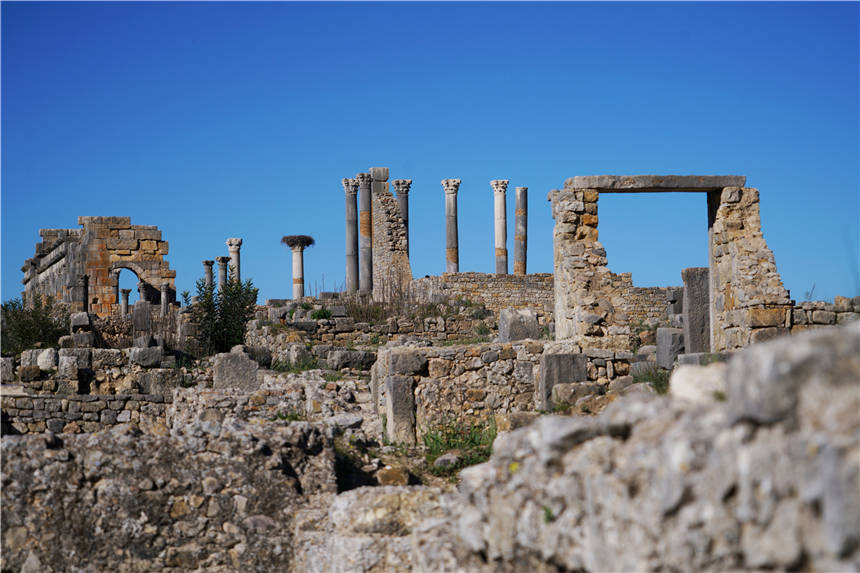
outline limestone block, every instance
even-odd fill
[[[836,320],[836,316],[834,312],[823,310],[815,310],[812,314],[812,322],[816,324],[835,324]]]
[[[674,363],[677,357],[684,349],[684,331],[679,329],[669,328],[657,328],[657,350],[656,357],[658,366],[668,370],[672,369]]]
[[[584,382],[588,381],[587,370],[587,357],[583,354],[565,353],[551,354],[543,353],[540,360],[540,376],[535,397],[535,409],[540,410],[550,410],[550,400],[553,386],[562,383]]]
[[[127,362],[127,356],[122,350],[114,349],[99,349],[95,348],[91,350],[92,362],[92,367],[94,370],[124,366]]]
[[[133,232],[135,238],[142,240],[154,240],[159,241],[161,240],[162,234],[160,230],[150,229],[145,229],[135,228]]]
[[[59,357],[61,361],[63,357],[74,357],[78,368],[85,369],[89,369],[92,363],[91,358],[92,350],[89,348],[64,348],[59,350]]]
[[[33,366],[37,365],[37,361],[39,354],[43,351],[40,349],[32,349],[28,350],[25,350],[21,352],[20,366]]]
[[[707,352],[710,348],[710,338],[709,267],[704,267],[684,269],[681,274],[684,282],[683,295],[683,329],[685,345],[688,352]]]
[[[108,250],[136,250],[138,247],[138,241],[135,239],[107,238],[106,243]]]
[[[151,304],[145,301],[138,300],[134,305],[132,313],[132,323],[134,331],[149,331],[151,323]]]
[[[59,358],[58,377],[75,381],[78,377],[78,365],[77,358],[73,356],[62,356]]]
[[[0,361],[0,380],[4,383],[14,381],[15,377],[14,368],[14,357],[3,357]]]
[[[390,375],[385,378],[385,390],[386,434],[389,440],[394,443],[412,445],[416,444],[415,433],[415,415],[413,385],[413,380],[411,376],[404,376]]]
[[[37,364],[42,371],[48,371],[57,367],[58,363],[58,353],[56,349],[52,348],[48,348],[40,352],[37,359]]]
[[[696,403],[709,403],[719,399],[725,399],[726,387],[726,364],[718,362],[707,366],[680,365],[674,370],[670,379],[670,394],[675,398]]]
[[[163,354],[162,348],[158,347],[140,348],[136,347],[129,349],[129,359],[132,364],[136,364],[146,368],[152,368],[160,366]]]
[[[327,353],[326,360],[329,368],[335,370],[339,370],[346,367],[361,370],[367,370],[372,366],[376,359],[375,354],[371,352],[359,351],[334,350]]]
[[[771,327],[780,327],[785,325],[787,309],[783,308],[752,308],[747,311],[747,325],[754,328]]]
[[[397,375],[417,375],[426,372],[428,360],[424,352],[415,349],[408,348],[404,349],[396,349],[391,352],[389,357],[390,363],[390,373]]]
[[[540,328],[538,324],[536,311],[532,309],[519,309],[507,308],[500,311],[499,322],[499,342],[510,342],[525,339],[536,339],[540,337]]]
[[[157,242],[153,240],[141,240],[140,243],[140,249],[146,251],[155,251],[157,248]]]
[[[76,312],[71,314],[70,319],[71,332],[84,331],[90,331],[92,326],[89,314],[85,312]]]
[[[214,356],[213,387],[217,389],[238,389],[248,391],[258,390],[260,383],[257,378],[258,364],[243,353],[222,353]]]
[[[94,334],[91,332],[79,332],[72,335],[74,347],[81,348],[92,348],[94,345]]]
[[[25,365],[19,366],[18,371],[18,376],[22,382],[27,382],[37,380],[41,374],[41,370],[38,365],[32,364],[34,365]]]

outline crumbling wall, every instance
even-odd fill
[[[164,259],[168,252],[168,242],[162,240],[162,233],[155,226],[131,224],[130,217],[77,217],[82,229],[40,229],[41,242],[36,245],[36,254],[23,265],[25,291],[23,296],[28,302],[38,295],[47,295],[61,301],[73,304],[73,310],[85,310],[79,299],[81,292],[78,282],[80,275],[89,277],[88,294],[88,310],[100,316],[108,315],[118,309],[118,271],[123,268],[132,270],[143,283],[146,299],[155,303],[160,302],[160,287],[167,282],[169,301],[176,301],[175,272]]]
[[[375,184],[372,196],[373,284],[373,299],[377,301],[389,301],[397,298],[405,293],[412,278],[412,274],[408,252],[408,234],[397,200],[389,190],[388,181],[381,185]]]
[[[483,305],[497,314],[504,308],[531,308],[537,312],[541,325],[552,321],[553,311],[553,275],[544,273],[521,275],[506,275],[471,272],[447,273],[440,276],[430,276],[413,280],[410,286],[410,295],[416,302],[437,302],[459,298]]]

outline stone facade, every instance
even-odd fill
[[[24,263],[24,301],[30,301],[35,296],[51,296],[59,301],[71,303],[73,310],[87,310],[100,316],[119,312],[118,274],[120,269],[128,269],[134,272],[142,283],[145,298],[152,303],[161,302],[161,284],[168,284],[168,297],[171,302],[176,299],[175,272],[164,259],[168,252],[168,242],[163,240],[161,232],[156,226],[132,225],[129,217],[77,217],[82,229],[40,229],[41,242],[37,244],[35,256]],[[87,293],[87,308],[83,308],[81,288],[78,281],[82,275],[89,278]]]
[[[386,301],[394,299],[406,292],[409,282],[412,278],[408,247],[408,231],[397,198],[390,192],[388,182],[374,184],[372,197],[373,245],[373,299],[377,301]]]

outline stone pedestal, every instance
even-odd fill
[[[514,260],[513,275],[527,275],[527,251],[528,187],[516,187],[515,220],[514,255]]]
[[[357,292],[359,287],[359,247],[357,205],[357,196],[359,184],[357,179],[343,178],[342,183],[345,194],[346,232],[346,292],[351,294]]]
[[[372,235],[371,189],[372,179],[370,173],[360,173],[355,176],[359,184],[359,248],[360,252],[359,267],[359,291],[363,294],[371,294],[373,286]]]
[[[494,192],[494,219],[495,241],[495,272],[498,274],[507,274],[508,271],[507,267],[506,226],[506,191],[509,180],[492,180],[490,183]]]
[[[230,274],[230,278],[239,282],[241,282],[240,260],[240,251],[243,241],[241,238],[228,238],[226,242],[230,256],[230,266],[232,267],[232,271]]]
[[[441,183],[445,193],[446,233],[446,272],[451,273],[459,273],[458,234],[457,207],[457,195],[461,181],[460,179],[444,179]]]
[[[226,285],[228,278],[228,270],[227,266],[231,258],[224,256],[215,257],[218,264],[218,284],[219,290],[222,290]]]

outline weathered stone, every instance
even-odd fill
[[[117,367],[124,366],[127,362],[127,356],[122,350],[114,349],[101,349],[95,348],[91,350],[92,362],[92,367],[94,370]]]
[[[657,365],[663,369],[671,370],[678,355],[684,351],[684,331],[679,329],[667,328],[657,328]]]
[[[672,372],[669,388],[670,392],[673,397],[697,403],[709,403],[713,401],[726,399],[726,364],[718,362],[707,366],[680,365]]]
[[[409,376],[388,375],[385,379],[385,395],[386,433],[389,440],[396,443],[415,445],[415,414],[413,388],[413,379]]]
[[[396,349],[390,353],[390,370],[392,374],[399,375],[415,375],[423,372],[427,369],[428,360],[424,352],[420,350],[412,349]]]
[[[72,336],[74,346],[78,348],[93,348],[95,340],[93,332],[75,332]]]
[[[564,187],[576,189],[589,189],[607,192],[628,190],[640,192],[649,191],[699,191],[716,190],[728,187],[744,187],[746,180],[746,176],[727,176],[635,175],[627,176],[602,175],[598,176],[578,176],[567,179]]]
[[[536,312],[532,309],[503,309],[500,314],[499,319],[499,340],[502,342],[510,342],[525,339],[536,339],[540,337],[540,329],[538,324]]]
[[[710,274],[708,267],[702,268],[686,268],[681,273],[684,284],[683,293],[683,327],[685,352],[710,352],[710,323],[709,278]]]
[[[39,356],[42,351],[41,349],[31,349],[22,351],[20,359],[20,366],[36,366]]]
[[[368,370],[376,360],[375,353],[363,351],[333,350],[327,353],[326,357],[326,361],[330,369],[337,370],[344,368],[352,368],[360,370]]]
[[[496,414],[496,426],[498,432],[508,432],[530,425],[540,414],[537,412],[524,411],[522,412],[515,412]]]
[[[23,366],[24,365],[18,367],[18,375],[22,382],[27,382],[37,380],[41,374],[41,370],[38,365],[31,365]]]
[[[56,349],[52,348],[48,348],[40,352],[37,359],[37,364],[42,371],[48,371],[56,368],[58,363],[58,353]]]
[[[75,312],[70,315],[70,327],[73,333],[81,330],[86,331],[91,330],[92,325],[90,315],[86,312]]]
[[[14,357],[3,357],[0,360],[0,379],[4,383],[11,382],[15,380],[14,365],[15,361]]]
[[[129,349],[128,354],[130,363],[138,365],[147,368],[156,368],[160,366],[163,355],[163,349],[160,347],[153,347],[143,348],[135,347]]]
[[[409,482],[409,471],[404,467],[399,465],[395,466],[387,465],[376,472],[376,478],[380,486],[406,486]]]
[[[61,361],[63,357],[74,357],[77,364],[77,368],[86,369],[91,368],[92,362],[91,357],[92,353],[92,349],[86,348],[65,348],[59,350],[59,358]]]
[[[778,327],[785,326],[787,314],[786,308],[752,308],[747,311],[748,315],[748,325],[755,328],[768,327]]]
[[[569,353],[549,354],[543,353],[540,360],[540,377],[535,399],[535,409],[547,411],[551,408],[550,400],[553,386],[560,383],[584,382],[588,380],[586,368],[587,364],[586,355]]]
[[[213,371],[213,387],[217,389],[238,389],[246,391],[256,391],[260,385],[257,375],[259,365],[243,353],[222,353],[215,355]]]
[[[815,310],[812,314],[812,322],[816,324],[835,324],[836,320],[836,315],[834,312],[823,310]]]
[[[76,380],[78,377],[78,365],[77,358],[73,356],[62,356],[59,358],[58,375],[59,377],[72,380]]]

